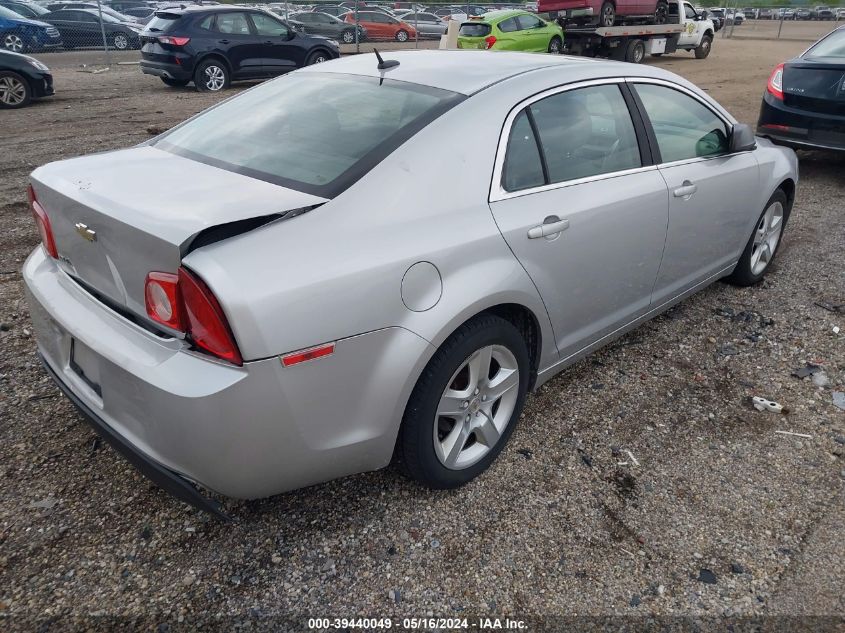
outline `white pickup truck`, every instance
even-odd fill
[[[704,15],[697,13],[690,2],[683,0],[669,0],[665,24],[653,24],[633,23],[607,27],[583,27],[555,15],[549,15],[553,19],[557,19],[564,31],[564,41],[563,52],[567,54],[607,57],[639,64],[648,54],[657,56],[681,50],[693,51],[697,59],[705,59],[709,54],[713,43],[715,30],[713,22]]]

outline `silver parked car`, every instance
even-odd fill
[[[446,32],[448,24],[437,16],[432,13],[424,12],[415,12],[409,11],[397,13],[397,17],[401,18],[405,23],[414,27],[418,32],[420,37],[440,37]]]
[[[483,472],[502,449],[516,426],[526,396],[568,365],[720,278],[745,286],[761,280],[775,255],[793,203],[798,174],[795,153],[757,138],[705,93],[672,73],[654,67],[554,56],[463,51],[408,51],[380,64],[374,55],[360,55],[302,69],[231,98],[138,147],[51,163],[32,172],[31,206],[44,242],[29,256],[23,271],[40,354],[50,375],[104,436],[150,477],[181,498],[213,512],[216,508],[193,484],[239,499],[260,497],[387,465],[394,455],[412,477],[435,489],[462,485]]]

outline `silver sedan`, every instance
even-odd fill
[[[798,175],[795,153],[755,136],[705,93],[672,73],[654,67],[552,56],[464,51],[393,52],[387,61],[365,54],[305,68],[242,93],[137,147],[52,163],[32,172],[31,206],[43,241],[23,268],[38,346],[46,370],[103,436],[152,479],[188,503],[218,511],[196,485],[229,497],[257,498],[384,466],[395,457],[409,475],[428,487],[449,488],[466,483],[488,468],[513,433],[527,394],[575,361],[720,278],[741,286],[757,283],[769,268],[792,210]]]

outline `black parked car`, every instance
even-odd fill
[[[19,108],[28,105],[33,98],[39,98],[53,95],[53,79],[48,67],[36,59],[17,53],[0,50],[0,108]]]
[[[773,142],[797,148],[819,148],[841,150],[845,151],[845,25],[827,35],[799,56],[777,66],[770,77],[761,107],[757,130],[758,135],[770,138]]]
[[[96,10],[88,9],[64,9],[51,12],[42,16],[42,20],[54,25],[60,32],[66,49],[70,49],[78,47],[98,47],[103,46],[103,30],[105,33],[108,45],[116,50],[126,50],[132,48],[140,48],[140,36],[141,26],[135,23],[122,22],[106,14],[102,14],[102,28],[99,15]]]
[[[0,0],[0,6],[11,10],[23,17],[34,20],[39,20],[42,15],[49,11],[40,5],[28,0]]]
[[[165,84],[172,86],[185,86],[192,80],[199,91],[216,91],[224,89],[234,80],[272,77],[303,66],[339,58],[339,49],[337,43],[324,37],[299,33],[291,26],[267,12],[251,8],[218,6],[193,6],[157,11],[142,34],[141,67],[142,72],[160,77]]]
[[[299,32],[330,37],[346,43],[355,43],[355,25],[346,22],[332,15],[315,12],[302,12],[289,19],[290,24]],[[364,41],[366,37],[366,28],[358,25],[358,41]]]

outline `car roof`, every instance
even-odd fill
[[[437,88],[467,95],[471,95],[492,85],[524,73],[546,68],[559,68],[562,74],[568,69],[580,71],[574,74],[582,75],[586,64],[590,65],[591,73],[595,76],[616,76],[623,77],[631,73],[631,64],[591,58],[557,55],[539,55],[535,53],[499,52],[475,50],[434,50],[386,51],[382,53],[382,58],[399,61],[399,65],[383,72],[378,70],[375,54],[350,55],[324,64],[308,66],[296,72],[329,72],[333,73],[387,78]],[[650,66],[643,69],[645,73],[637,73],[673,78],[672,74]]]
[[[517,9],[503,9],[501,10],[496,10],[487,12],[480,16],[470,18],[470,21],[475,22],[489,22],[498,21],[522,14],[527,13],[526,11]]]

